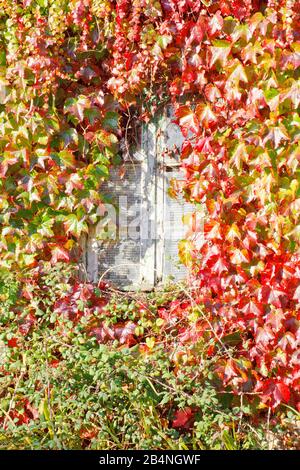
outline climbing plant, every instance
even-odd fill
[[[224,385],[242,394],[259,396],[263,405],[275,408],[282,402],[300,406],[299,329],[300,268],[299,109],[300,96],[299,83],[299,0],[264,1],[162,0],[29,0],[19,1],[1,0],[0,5],[0,231],[0,266],[17,270],[38,269],[42,260],[53,263],[74,261],[79,254],[78,239],[103,215],[105,199],[101,194],[101,186],[112,165],[121,164],[129,150],[128,137],[137,121],[149,122],[166,102],[173,106],[176,121],[185,139],[180,152],[184,178],[173,182],[170,192],[175,196],[179,193],[195,204],[195,212],[188,219],[188,236],[179,245],[180,258],[191,269],[192,281],[183,314],[193,315],[193,321],[181,331],[180,342],[192,342],[202,337],[213,340],[210,353],[224,352],[216,370]],[[203,241],[197,211],[198,204],[205,205],[207,213]],[[178,313],[176,307],[162,318],[171,323]]]

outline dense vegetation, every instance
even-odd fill
[[[0,0],[0,278],[1,366],[0,417],[3,447],[26,447],[169,448],[241,448],[270,446],[270,433],[274,431],[278,445],[297,445],[294,428],[300,410],[299,325],[300,271],[299,240],[299,126],[299,2],[295,0],[266,1],[134,0]],[[80,254],[79,237],[102,218],[105,200],[100,191],[112,165],[122,165],[129,156],[136,121],[150,121],[167,102],[171,104],[185,141],[179,152],[186,178],[173,182],[170,192],[175,196],[179,193],[196,206],[188,220],[189,232],[179,247],[180,259],[191,269],[192,283],[150,296],[116,297],[106,284],[95,286],[79,281],[74,268]],[[206,206],[205,241],[203,245],[197,213],[200,204]],[[290,432],[282,444],[280,432]],[[261,434],[260,425],[270,431]]]
[[[18,308],[28,313],[25,318],[15,321],[16,294],[18,290],[14,276],[5,273],[5,285],[0,294],[7,302],[0,309],[2,319],[0,353],[2,376],[0,380],[0,406],[1,416],[0,449],[80,448],[91,449],[225,449],[232,450],[245,449],[294,448],[299,445],[297,423],[299,414],[291,408],[272,414],[266,407],[261,407],[258,394],[250,402],[241,395],[233,394],[230,388],[224,389],[215,371],[218,362],[223,356],[222,348],[212,355],[210,342],[205,337],[191,343],[186,342],[185,329],[194,324],[201,313],[199,309],[188,310],[187,292],[181,285],[146,295],[117,293],[110,289],[101,290],[93,285],[76,283],[76,272],[61,262],[54,268],[45,265],[45,271],[38,279],[33,272],[28,273],[30,300],[23,299]],[[235,343],[227,337],[226,346]]]

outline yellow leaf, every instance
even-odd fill
[[[192,257],[191,253],[193,249],[193,245],[191,241],[187,240],[181,240],[178,245],[178,249],[179,257],[180,261],[186,266],[190,266],[192,262]]]
[[[235,149],[232,155],[230,160],[233,166],[235,166],[239,171],[242,167],[242,162],[243,162],[247,163],[249,155],[248,154],[245,143],[241,142]]]
[[[238,63],[236,67],[233,70],[228,79],[231,82],[238,83],[241,81],[248,83],[248,79],[244,68],[242,64],[238,61]]]
[[[227,240],[232,241],[236,238],[239,240],[241,239],[241,234],[239,230],[239,229],[236,224],[232,224],[227,233],[226,238]]]
[[[155,339],[154,337],[147,337],[146,340],[146,345],[147,345],[149,349],[153,349],[155,345],[156,340]]]

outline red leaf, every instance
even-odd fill
[[[281,304],[286,297],[286,293],[282,290],[278,288],[269,286],[263,286],[260,292],[259,296],[259,300],[262,300],[263,302],[271,304],[278,308],[280,308],[284,305]]]
[[[175,114],[178,119],[178,123],[182,129],[183,135],[186,136],[188,135],[188,132],[196,133],[196,135],[199,131],[199,122],[196,115],[195,114],[188,106],[181,106],[176,110]]]
[[[108,326],[103,323],[98,327],[94,328],[90,331],[90,335],[95,336],[99,343],[106,343],[112,340],[118,340],[122,344],[126,344],[127,346],[131,346],[136,343],[134,336],[136,325],[132,322],[128,322],[124,323],[119,323],[112,326]]]
[[[290,399],[291,393],[289,388],[284,382],[280,381],[277,382],[272,379],[269,379],[259,385],[258,389],[261,389],[262,393],[261,394],[262,401],[265,403],[269,403],[273,409],[282,403],[288,403]]]
[[[224,259],[220,258],[219,258],[215,264],[211,267],[212,272],[218,274],[219,276],[224,272],[228,272],[228,264]]]
[[[9,347],[14,348],[18,346],[18,339],[16,338],[12,338],[7,341],[9,342],[7,342]]]
[[[94,328],[90,331],[90,335],[93,336],[95,336],[98,342],[101,343],[105,343],[110,340],[114,340],[115,338],[113,329],[103,324],[101,326]]]
[[[279,310],[272,311],[267,315],[266,319],[266,323],[270,325],[275,332],[277,332],[281,329],[283,325],[283,321],[285,318],[285,316],[282,310],[281,309],[277,309]]]
[[[284,351],[286,351],[288,347],[289,348],[293,350],[297,344],[297,342],[295,336],[292,332],[288,331],[282,336],[282,337],[278,343],[278,346]]]
[[[290,398],[290,392],[289,387],[282,382],[278,383],[277,383],[274,390],[274,395],[275,401],[279,403],[281,402],[288,403]]]
[[[121,344],[125,344],[128,346],[130,346],[136,343],[135,339],[134,338],[134,333],[137,325],[132,322],[128,322],[124,324],[119,324],[115,325],[114,329],[114,333],[115,337],[120,343]]]
[[[59,260],[69,262],[70,260],[70,255],[68,251],[64,248],[58,245],[56,245],[51,251],[51,264],[56,264]]]
[[[37,409],[30,403],[28,399],[25,399],[25,409],[27,416],[28,414],[30,418],[34,420],[39,418],[39,413]]]
[[[223,236],[221,232],[221,227],[219,222],[213,220],[209,222],[207,222],[204,226],[204,228],[205,238],[209,240],[218,240],[216,239],[222,240],[223,238]]]
[[[178,410],[175,412],[175,416],[172,423],[172,427],[175,428],[179,428],[181,427],[187,429],[191,427],[192,425],[193,412],[191,408],[188,407],[183,410]]]
[[[208,104],[206,105],[202,103],[198,105],[196,109],[196,113],[200,123],[201,123],[202,127],[207,128],[209,128],[213,123],[214,125],[217,121],[217,117],[210,106]]]
[[[224,369],[224,378],[226,382],[230,380],[232,378],[237,376],[238,375],[234,361],[231,359],[229,359],[226,364],[225,368]]]
[[[266,345],[273,339],[274,339],[274,335],[270,329],[270,328],[266,327],[259,327],[257,330],[256,337],[256,341],[258,344],[260,343],[265,346]]]
[[[300,284],[296,289],[294,293],[293,299],[300,301]]]
[[[182,80],[186,83],[190,83],[188,84],[194,83],[197,77],[197,76],[196,72],[192,69],[191,68],[186,68],[182,74]]]
[[[243,308],[242,307],[242,312],[249,315],[250,314],[256,316],[261,316],[264,312],[264,305],[260,303],[255,302],[251,300],[247,301],[247,302]]]
[[[23,336],[26,336],[29,332],[34,324],[36,319],[33,314],[29,314],[24,318],[22,319],[19,328],[19,330]]]

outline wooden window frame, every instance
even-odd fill
[[[132,284],[122,287],[122,290],[143,291],[150,291],[165,282],[164,268],[165,256],[165,226],[164,213],[166,205],[167,189],[165,174],[166,169],[179,169],[180,163],[174,159],[162,157],[162,149],[166,149],[166,140],[165,135],[167,126],[171,124],[166,110],[159,118],[142,126],[140,147],[133,155],[132,160],[141,166],[141,210],[140,214],[141,220],[140,232],[141,236],[140,245],[145,255],[139,259],[140,281],[136,284]],[[82,242],[83,256],[86,273],[89,280],[96,282],[106,277],[99,270],[99,262],[97,234],[97,224],[92,226],[89,233]],[[154,223],[155,230],[155,239],[149,236],[149,224],[152,228]]]

